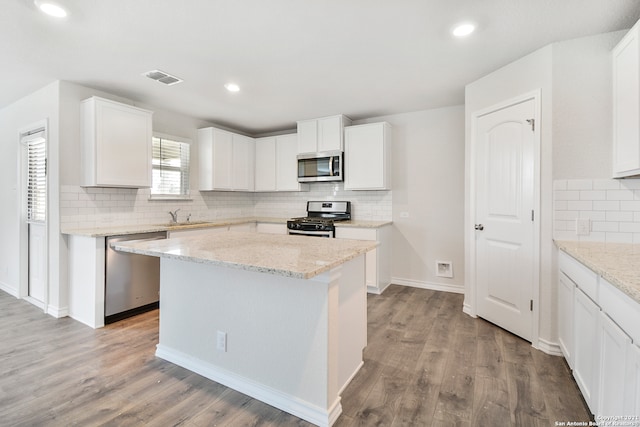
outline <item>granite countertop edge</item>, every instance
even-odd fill
[[[584,242],[560,240],[554,240],[556,246],[569,255],[606,280],[622,292],[640,304],[640,269],[634,273],[632,266],[640,266],[640,244],[624,243]]]
[[[238,262],[230,260],[206,256],[193,256],[173,253],[169,251],[142,247],[139,246],[154,245],[154,243],[145,241],[128,241],[115,243],[111,246],[118,251],[130,253],[191,262],[195,263],[226,267],[243,270],[277,275],[287,277],[302,279],[311,279],[353,259],[375,248],[379,243],[372,241],[368,241],[340,239],[345,244],[352,243],[347,254],[317,267],[313,269],[298,270],[281,268],[272,266]],[[194,238],[182,238],[179,244],[187,246],[194,242]],[[294,237],[292,241],[299,245],[310,244],[310,241]],[[227,240],[242,234],[253,235],[253,233],[234,232],[227,235]],[[291,236],[281,236],[279,237],[291,238]]]

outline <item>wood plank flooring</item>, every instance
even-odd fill
[[[556,421],[590,421],[590,415],[567,366],[562,358],[547,355],[532,348],[530,344],[481,319],[474,319],[462,313],[462,295],[392,285],[382,296],[370,295],[368,299],[368,345],[365,351],[365,365],[343,393],[343,412],[335,426],[553,426]],[[158,335],[158,311],[149,312],[95,331],[69,318],[54,319],[28,303],[0,291],[0,426],[13,426],[309,426],[309,423],[154,356]]]

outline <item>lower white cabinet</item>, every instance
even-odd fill
[[[377,241],[379,246],[371,251],[367,252],[365,262],[367,291],[370,293],[381,294],[391,282],[390,250],[391,240],[391,226],[386,226],[375,228],[368,228],[346,227],[336,226],[335,238]]]
[[[601,276],[597,275],[583,264],[561,251],[559,255],[558,296],[558,334],[560,347],[569,365],[573,370],[573,375],[591,412],[604,421],[618,419],[636,421],[640,420],[640,340],[640,304]]]
[[[634,344],[629,344],[627,348],[627,356],[626,379],[624,389],[624,414],[640,416],[640,347]]]
[[[561,350],[569,366],[573,368],[574,364],[573,349],[573,342],[574,338],[573,329],[574,295],[576,286],[563,272],[559,272],[558,291],[558,339]]]
[[[574,364],[573,368],[574,377],[582,393],[585,400],[594,414],[597,413],[599,372],[599,362],[598,327],[600,312],[598,305],[594,302],[580,289],[576,287],[574,302]]]
[[[626,360],[628,347],[631,345],[631,340],[620,327],[604,313],[600,312],[599,342],[600,340],[598,397],[597,414],[605,417],[610,416],[625,415],[624,400],[625,393],[626,369],[627,365]]]

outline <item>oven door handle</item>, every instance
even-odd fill
[[[320,236],[333,237],[333,233],[330,231],[326,231],[298,230],[288,230],[288,234],[292,235],[311,236]]]

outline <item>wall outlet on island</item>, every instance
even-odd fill
[[[217,331],[217,336],[216,340],[217,344],[217,350],[222,352],[226,352],[227,350],[227,336],[226,332],[221,331]]]

